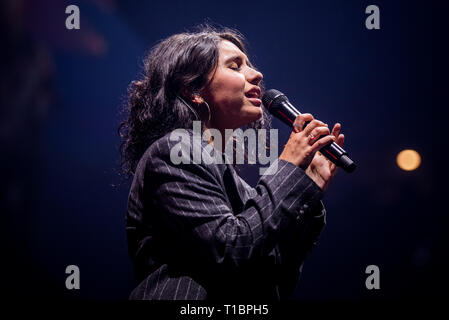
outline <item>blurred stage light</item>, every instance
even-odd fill
[[[419,153],[414,150],[410,149],[408,149],[401,151],[397,156],[396,161],[398,166],[403,170],[407,171],[411,171],[416,169],[420,166],[421,162],[421,158],[419,154]]]

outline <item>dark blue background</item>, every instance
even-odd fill
[[[307,260],[294,298],[303,299],[375,299],[439,297],[446,277],[443,263],[447,253],[447,212],[445,204],[447,174],[448,66],[447,24],[443,19],[448,10],[446,2],[428,1],[176,1],[52,1],[23,1],[9,24],[22,28],[17,36],[23,45],[10,45],[12,60],[25,57],[16,64],[2,58],[6,72],[2,77],[11,87],[19,86],[15,96],[2,100],[3,121],[10,124],[16,114],[19,120],[3,135],[8,146],[1,162],[6,174],[2,197],[3,235],[6,285],[18,296],[71,299],[126,299],[135,284],[125,238],[125,214],[129,183],[120,184],[117,127],[121,119],[120,111],[128,83],[140,76],[143,56],[158,40],[208,21],[239,29],[249,41],[250,58],[263,73],[266,87],[279,89],[303,112],[309,112],[329,124],[341,122],[346,138],[346,149],[359,166],[354,174],[339,172],[324,199],[328,214],[327,225],[316,248]],[[12,109],[27,93],[26,79],[36,72],[49,92],[46,99],[32,97],[24,110]],[[416,171],[406,172],[398,169],[395,158],[398,152],[409,147],[422,155],[422,164]],[[81,12],[81,30],[65,30],[65,6],[77,3]],[[82,289],[70,291],[65,288],[65,267],[71,264],[80,266]],[[372,263],[380,268],[381,290],[365,289],[365,268]],[[365,9],[370,3],[380,7],[381,30],[367,30]],[[272,126],[282,129],[280,144],[286,141],[289,129],[275,119]],[[257,180],[256,171],[252,169],[243,174],[253,185]],[[15,80],[17,65],[25,65],[29,72]],[[27,60],[30,55],[45,63],[41,70]]]

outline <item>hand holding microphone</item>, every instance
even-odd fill
[[[299,111],[292,105],[284,94],[277,90],[271,89],[263,95],[262,100],[265,107],[272,114],[288,125],[292,126],[303,129],[306,133],[296,137],[292,134],[286,146],[290,143],[289,150],[282,156],[290,158],[298,155],[299,166],[304,167],[308,162],[319,149],[323,155],[337,166],[341,167],[347,172],[353,172],[357,165],[350,159],[347,153],[336,141],[337,136],[333,135],[329,137],[329,130],[325,124],[318,120],[314,120],[310,114],[305,114],[301,115]],[[293,144],[297,145],[297,148],[305,147],[306,151],[292,151]],[[336,130],[340,131],[338,124],[333,130],[334,134]],[[305,142],[307,137],[307,143]]]
[[[335,137],[331,135],[328,126],[322,122],[315,119],[311,114],[307,113],[305,114],[301,114],[297,116],[293,123],[293,131],[279,158],[293,163],[305,170],[308,168],[315,155],[315,153],[325,145],[335,141]],[[311,122],[306,126],[304,125],[308,122]],[[323,139],[319,139],[322,135]]]
[[[336,173],[338,168],[336,164],[325,158],[319,150],[315,155],[309,166],[305,171],[308,176],[325,192]],[[344,141],[344,135],[340,134],[341,126],[339,123],[335,124],[331,134],[334,136],[335,140],[333,143],[337,143],[338,147],[343,147]]]

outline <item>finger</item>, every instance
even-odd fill
[[[311,144],[312,152],[315,152],[320,149],[324,146],[330,143],[335,141],[335,137],[331,135],[328,135],[324,137],[317,141],[312,145]]]
[[[314,120],[314,116],[312,114],[308,113],[303,113],[302,115],[304,119],[306,122],[310,122],[310,121]]]
[[[338,170],[338,166],[336,166],[333,162],[330,167],[331,175],[334,176],[336,175],[334,174],[336,174]]]
[[[295,132],[301,132],[306,124],[306,123],[311,121],[315,118],[309,113],[305,113],[297,116],[294,122],[294,128]]]
[[[336,143],[341,147],[343,147],[345,139],[345,138],[344,134],[340,134],[337,138]]]
[[[296,116],[295,120],[293,122],[293,130],[294,132],[298,132],[300,131],[299,129],[302,117],[302,115],[300,114],[297,116]]]
[[[310,141],[316,141],[320,136],[329,135],[329,128],[327,127],[322,126],[318,127],[315,127],[317,128],[313,129],[309,136],[310,137]]]
[[[293,126],[292,131],[290,137],[291,138],[295,135],[293,134],[300,132],[299,127],[299,123],[300,123],[302,118],[302,114],[298,114],[300,115],[296,116],[295,120],[293,122]]]
[[[299,114],[295,119],[295,120],[293,124],[293,129],[296,133],[301,132],[305,122],[303,114]]]
[[[332,135],[335,135],[333,136],[338,137],[339,134],[341,130],[341,125],[340,123],[336,123],[333,128],[332,131]]]
[[[314,129],[319,126],[326,126],[328,125],[319,120],[315,119],[314,119],[304,128],[304,132],[307,137],[312,131]]]

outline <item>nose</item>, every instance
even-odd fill
[[[255,69],[251,68],[249,68],[250,72],[249,70],[247,77],[248,82],[249,82],[254,85],[257,85],[262,81],[263,77],[262,73]]]

